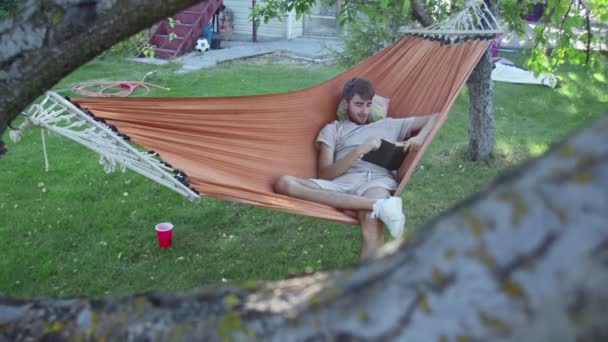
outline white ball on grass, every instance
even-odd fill
[[[195,50],[199,52],[204,52],[208,51],[210,46],[207,40],[208,39],[198,39],[195,48]]]

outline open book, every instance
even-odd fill
[[[402,163],[406,155],[403,151],[403,147],[395,145],[394,143],[382,139],[380,147],[376,150],[371,151],[366,154],[362,157],[362,160],[378,165],[387,169],[391,171],[398,170]]]

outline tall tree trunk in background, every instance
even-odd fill
[[[493,83],[491,76],[493,66],[492,61],[491,49],[489,47],[469,78],[467,82],[469,89],[470,106],[469,111],[470,120],[469,125],[469,133],[468,156],[470,160],[484,160],[488,158],[493,150],[494,144],[495,125],[493,99]],[[494,0],[484,0],[487,6],[491,9],[495,17],[497,13]]]
[[[387,244],[378,258],[343,270],[322,272],[278,282],[245,287],[228,287],[181,294],[146,294],[112,298],[68,298],[14,299],[0,296],[0,341],[64,340],[153,341],[228,341],[366,341],[608,341],[608,116],[604,116],[541,157],[503,175],[493,184],[422,226],[411,242]]]
[[[159,20],[195,2],[197,0],[107,0],[85,1],[63,0],[23,0],[20,5],[15,6],[15,13],[0,19],[0,119],[0,138],[8,125],[27,105],[69,73],[116,43],[155,23]],[[0,139],[0,155],[5,151]]]
[[[468,157],[472,160],[483,160],[488,158],[493,149],[495,128],[494,117],[494,111],[492,98],[493,94],[493,84],[491,78],[492,64],[491,51],[489,48],[472,73],[467,83],[469,88],[470,107],[469,111],[470,115]],[[425,27],[433,24],[432,19],[425,10],[420,0],[410,0],[410,7],[413,19],[418,21]],[[485,0],[489,8],[493,9],[493,14],[496,15],[494,7],[494,1],[489,0]]]
[[[492,60],[491,49],[488,49],[479,62],[473,71],[467,82],[469,90],[469,98],[470,102],[469,113],[470,118],[469,127],[469,133],[468,156],[471,160],[482,160],[487,159],[493,150],[494,142],[495,123],[493,101],[493,83],[491,79],[492,65]]]
[[[413,20],[418,21],[421,25],[425,27],[429,26],[433,24],[433,19],[426,11],[420,0],[410,0],[410,6],[411,16]]]

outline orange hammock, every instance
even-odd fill
[[[390,98],[389,117],[404,117],[440,112],[440,118],[419,153],[408,155],[398,173],[399,187],[395,193],[400,193],[429,142],[445,120],[450,107],[491,40],[473,40],[450,45],[413,36],[405,36],[394,44],[347,71],[319,85],[292,92],[267,95],[195,98],[79,98],[72,101],[118,128],[120,132],[129,136],[133,142],[158,153],[163,160],[187,174],[189,185],[204,195],[346,223],[358,223],[354,215],[331,207],[278,194],[273,191],[273,184],[282,174],[316,179],[318,155],[314,143],[319,130],[326,124],[336,119],[336,110],[344,83],[352,77],[361,76],[371,80],[378,94]]]

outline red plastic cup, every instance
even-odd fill
[[[157,232],[157,236],[158,244],[160,248],[167,248],[171,246],[172,240],[172,233],[173,225],[170,223],[166,222],[164,223],[160,223],[155,226],[156,232]]]

